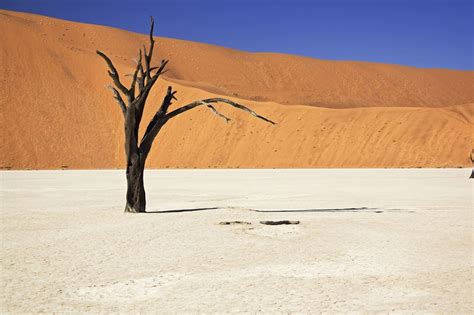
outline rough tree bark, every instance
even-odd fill
[[[206,106],[213,113],[229,122],[229,118],[220,113],[212,104],[217,103],[223,103],[244,111],[271,124],[276,123],[256,113],[247,107],[224,98],[212,98],[196,101],[168,112],[169,107],[176,98],[176,91],[169,87],[161,105],[148,125],[142,138],[139,143],[139,129],[143,113],[149,93],[159,77],[165,70],[168,60],[162,60],[160,66],[152,67],[151,64],[155,42],[153,37],[154,21],[152,16],[149,37],[149,46],[148,53],[145,46],[139,50],[136,68],[132,76],[130,88],[125,87],[122,83],[118,72],[110,58],[101,51],[96,51],[105,61],[109,68],[108,73],[115,86],[108,86],[111,90],[115,99],[119,105],[124,117],[125,145],[127,190],[125,212],[136,213],[142,213],[146,211],[146,200],[144,184],[144,173],[146,160],[155,138],[166,123],[174,117],[198,106]],[[138,85],[138,93],[135,92]]]

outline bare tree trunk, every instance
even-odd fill
[[[126,201],[125,212],[132,213],[140,213],[145,212],[146,206],[146,201],[144,183],[144,171],[145,161],[141,158],[137,158],[128,165],[126,171],[127,186]]]

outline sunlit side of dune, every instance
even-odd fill
[[[472,132],[474,112],[474,76],[472,71],[456,71],[440,69],[421,69],[410,67],[361,62],[329,61],[279,54],[261,53],[253,54],[210,45],[157,37],[157,58],[170,58],[169,71],[159,82],[148,103],[143,128],[159,106],[166,87],[171,84],[178,92],[178,102],[172,106],[183,105],[193,100],[213,96],[225,96],[247,105],[278,123],[275,127],[223,105],[218,108],[233,120],[227,124],[204,108],[191,111],[172,120],[157,138],[147,166],[177,168],[238,167],[242,168],[265,167],[465,167],[470,165],[469,155],[473,146]],[[0,167],[23,169],[82,168],[115,168],[124,166],[122,115],[106,86],[110,83],[104,63],[95,53],[96,48],[105,51],[114,61],[121,74],[131,73],[139,47],[146,42],[146,36],[106,27],[69,22],[46,17],[0,10],[0,25],[5,31],[0,34],[1,91],[0,96],[2,134]],[[124,81],[129,82],[129,78],[122,75]]]

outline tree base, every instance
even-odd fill
[[[134,207],[128,204],[127,204],[124,211],[126,213],[145,213],[145,207]]]

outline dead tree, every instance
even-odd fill
[[[139,128],[146,102],[150,92],[160,75],[164,73],[168,60],[162,60],[160,66],[151,66],[155,41],[153,37],[154,21],[152,16],[149,37],[149,46],[148,53],[145,46],[139,52],[136,67],[132,75],[130,88],[125,87],[121,80],[118,72],[110,58],[101,51],[96,51],[105,61],[109,68],[108,73],[115,86],[109,86],[115,99],[119,105],[124,117],[125,143],[127,189],[125,212],[138,213],[146,212],[146,201],[144,185],[144,175],[145,163],[154,141],[159,132],[169,120],[198,106],[204,106],[227,122],[231,120],[219,112],[212,104],[217,103],[223,103],[244,111],[271,124],[275,123],[244,106],[224,98],[210,98],[196,101],[168,112],[173,100],[177,100],[175,91],[169,86],[161,105],[149,123],[143,136],[139,142]]]

